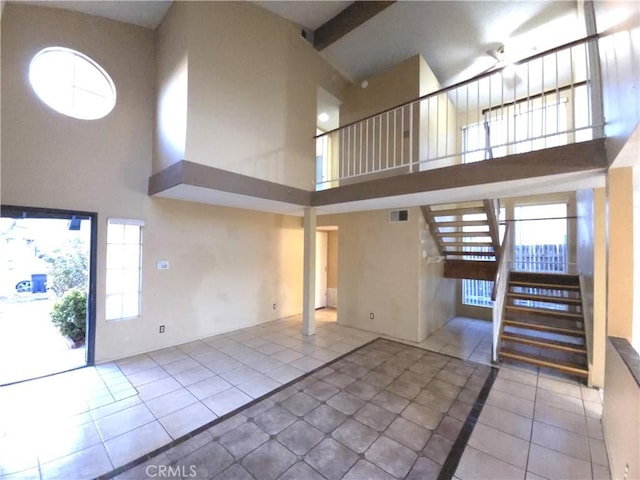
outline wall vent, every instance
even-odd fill
[[[401,210],[393,210],[389,211],[389,222],[392,223],[407,222],[408,220],[408,211],[407,209],[403,209]]]

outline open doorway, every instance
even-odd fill
[[[40,377],[85,366],[93,363],[95,311],[95,249],[96,227],[95,214],[90,213],[3,206],[0,217],[0,386]]]
[[[316,303],[315,307],[317,312],[316,317],[327,321],[336,321],[337,317],[337,276],[338,254],[338,231],[337,227],[320,227],[316,233],[316,277],[315,281],[316,291]]]

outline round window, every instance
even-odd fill
[[[103,68],[90,58],[82,53],[63,47],[50,47],[42,50],[34,56],[30,64],[29,73],[29,80],[35,92],[44,103],[59,113],[79,119],[88,120],[98,119],[107,115],[114,108],[116,100],[116,90],[112,80]]]

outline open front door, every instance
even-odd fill
[[[0,218],[0,386],[60,372],[92,364],[94,360],[95,290],[95,259],[96,215],[91,213],[15,207],[2,207]]]

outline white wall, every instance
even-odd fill
[[[302,228],[296,218],[151,198],[147,194],[147,182],[152,170],[155,92],[155,34],[150,30],[71,12],[10,3],[5,8],[2,20],[2,170],[2,203],[24,206],[58,208],[98,212],[96,361],[100,362],[179,343],[213,334],[299,313],[302,302]],[[29,61],[40,49],[51,45],[61,45],[80,50],[101,64],[112,77],[118,91],[118,101],[114,111],[102,120],[81,121],[65,117],[49,109],[34,96],[27,79]],[[106,221],[108,217],[144,219],[142,317],[133,320],[105,321],[105,267]],[[170,270],[155,270],[156,260],[169,260]],[[166,324],[166,334],[158,334],[159,324]]]

